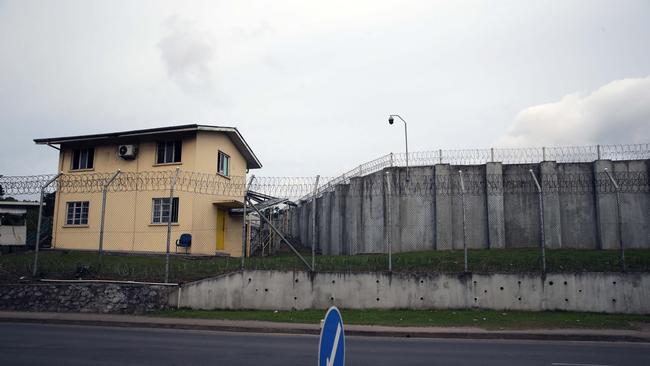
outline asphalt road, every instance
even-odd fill
[[[31,324],[21,323],[0,323],[0,365],[248,365],[315,365],[317,360],[318,337],[309,335],[288,335],[179,330]],[[650,365],[650,344],[590,342],[509,341],[479,340],[442,340],[405,338],[347,337],[346,342],[346,365],[542,365],[565,366],[604,365]]]

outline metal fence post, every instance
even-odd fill
[[[597,159],[600,160],[601,160],[601,145],[599,145],[601,144],[597,145]]]
[[[321,175],[317,175],[314,187],[312,199],[312,220],[311,224],[312,228],[312,258],[311,267],[312,271],[315,271],[315,258],[316,236],[316,197],[320,176]]]
[[[543,192],[542,187],[532,169],[530,169],[529,172],[536,186],[538,192],[540,223],[540,229],[541,233],[540,238],[541,244],[541,255],[542,273],[546,273],[545,243],[545,232],[544,213]]]
[[[462,226],[463,240],[464,262],[464,271],[468,273],[468,254],[466,242],[466,213],[464,193],[465,189],[463,175],[463,171],[459,170],[460,183],[461,187],[461,195],[462,217]]]
[[[34,261],[33,268],[33,276],[36,277],[38,268],[38,259],[40,239],[42,219],[42,212],[44,201],[44,195],[45,189],[62,175],[64,173],[59,173],[45,184],[41,187],[40,191],[39,210],[38,212],[37,229],[35,245]]]
[[[255,175],[252,175],[245,189],[244,195],[243,218],[242,241],[241,267],[242,271],[245,267],[245,260],[247,249],[247,221],[246,223],[247,217],[247,213],[248,193],[253,182],[255,178]]]
[[[443,162],[443,153],[442,149],[439,149],[439,164],[442,164]]]
[[[105,220],[105,212],[107,200],[107,191],[109,186],[120,173],[119,168],[114,175],[105,183],[102,189],[102,203],[100,221],[99,242],[98,246],[100,266],[102,261],[103,247],[104,230]]]
[[[390,156],[390,166],[393,167],[394,165],[394,155],[391,151]]]
[[[293,252],[303,263],[307,267],[309,271],[313,272],[313,269],[307,261],[283,235],[264,215],[255,205],[251,204],[251,208],[258,214],[259,218],[268,224],[271,230],[272,230],[279,236],[281,241],[285,243]]]
[[[617,227],[617,231],[619,239],[620,250],[621,264],[621,271],[624,272],[626,271],[626,267],[625,254],[622,233],[622,217],[620,205],[620,187],[617,183],[612,175],[607,168],[603,169],[614,186],[616,195],[617,217],[618,224]]]
[[[547,161],[546,158],[546,147],[542,147],[542,161],[545,161],[543,162]]]
[[[170,187],[169,204],[169,213],[167,225],[166,251],[165,270],[165,283],[169,282],[170,242],[171,242],[171,228],[173,213],[173,202],[174,190],[176,183],[177,178],[179,174],[180,169],[176,167],[175,173],[172,178]]]
[[[386,211],[387,209],[386,218],[387,218],[386,223],[385,238],[388,255],[388,271],[392,273],[392,254],[391,231],[391,207],[390,203],[391,199],[391,179],[390,172],[386,170],[385,175],[386,199]]]
[[[495,161],[494,154],[494,148],[490,148],[490,161],[493,162]]]

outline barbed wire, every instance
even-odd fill
[[[490,162],[499,162],[503,164],[528,164],[546,161],[554,161],[560,163],[592,162],[596,160],[638,160],[650,158],[650,143],[643,144],[609,145],[575,146],[547,147],[519,148],[458,149],[454,150],[441,150],[414,152],[409,153],[409,165],[416,166],[440,164],[463,165],[478,165]],[[406,164],[406,153],[395,153],[384,158],[395,166],[402,166]]]
[[[316,183],[316,177],[261,177],[255,176],[251,183],[250,190],[276,197],[298,200],[302,197],[313,194]],[[322,177],[319,179],[327,180],[331,180],[331,177]]]
[[[174,191],[235,197],[242,197],[248,182],[245,176],[235,176],[225,177],[220,175],[186,171],[179,171],[177,176],[175,170],[163,171],[120,172],[107,187],[107,192],[150,191],[162,191],[169,190],[175,178]],[[250,190],[276,197],[295,199],[314,192],[316,177],[254,177]],[[100,193],[115,174],[115,172],[108,173],[81,173],[63,174],[44,190],[49,193],[56,191],[64,193]],[[0,177],[0,185],[4,190],[6,195],[22,195],[39,194],[41,189],[45,184],[56,176],[51,174],[28,176],[6,176]]]
[[[53,174],[40,174],[42,175],[22,176],[0,176],[0,186],[3,188],[5,195],[19,195],[40,194],[41,188],[50,180],[57,176]],[[55,187],[50,187],[46,189],[47,194],[55,191]]]
[[[458,171],[448,171],[444,174],[436,174],[408,173],[408,180],[404,174],[374,174],[362,177],[352,177],[347,182],[336,185],[328,185],[320,194],[332,192],[338,187],[345,187],[346,193],[351,196],[378,195],[390,191],[393,195],[410,196],[458,195],[462,192],[469,195],[493,195],[519,193],[537,193],[537,187],[530,173],[526,170],[499,174],[487,174],[476,172],[463,172],[463,185]],[[558,172],[542,175],[536,173],[544,193],[612,193],[617,190],[605,172],[568,173]],[[176,177],[175,191],[231,197],[242,197],[247,185],[247,178],[239,176],[227,177],[202,173],[180,171]],[[249,188],[253,191],[271,196],[295,200],[313,194],[316,177],[256,177]],[[175,171],[146,172],[127,172],[119,174],[107,188],[108,192],[150,191],[168,191],[175,176]],[[85,173],[83,174],[63,174],[46,189],[48,193],[58,191],[64,193],[100,193],[115,173]],[[5,191],[5,195],[39,194],[41,186],[56,176],[52,175],[37,175],[33,176],[6,176],[0,178],[0,183]],[[618,185],[621,193],[637,193],[650,192],[650,177],[646,171],[616,171],[611,173]]]
[[[601,145],[583,146],[544,147],[522,148],[504,148],[437,150],[413,152],[408,153],[408,163],[409,167],[430,166],[438,164],[463,165],[479,165],[491,162],[499,162],[503,164],[534,164],[546,161],[554,161],[559,163],[582,162],[592,162],[598,160],[605,159],[617,161],[622,160],[635,160],[650,159],[650,143],[642,144]],[[389,167],[401,167],[406,166],[406,153],[391,153],[360,165],[320,185],[316,195],[321,194],[337,184],[348,184],[351,178],[368,175]],[[301,199],[308,199],[312,194],[308,194]]]
[[[408,159],[410,167],[432,166],[437,164],[464,165],[473,165],[497,162],[504,164],[535,164],[543,161],[570,162],[591,162],[598,159],[621,160],[650,159],[650,144],[640,144],[523,148],[466,149],[411,152]],[[176,177],[176,191],[237,197],[242,197],[248,180],[243,176],[225,177],[221,175],[186,171],[180,171]],[[528,174],[519,172],[497,175],[465,173],[465,192],[469,194],[497,194],[535,191],[536,187]],[[339,185],[350,185],[353,193],[359,192],[358,184],[351,184],[355,178],[367,177],[389,167],[402,167],[406,165],[406,153],[391,153],[360,165],[337,177],[321,177],[315,196],[334,191]],[[615,188],[604,173],[559,174],[542,176],[540,182],[545,192],[613,192]],[[251,184],[251,190],[272,196],[298,200],[310,199],[313,195],[316,182],[316,177],[256,177]],[[108,187],[108,192],[168,190],[176,174],[174,170],[161,171],[121,172]],[[393,184],[393,193],[426,195],[434,191],[438,194],[454,194],[460,190],[459,177],[453,174],[435,178],[431,175],[410,174],[408,183],[398,177],[399,184]],[[44,191],[48,194],[57,190],[63,192],[101,192],[115,173],[75,173],[63,174]],[[0,176],[0,184],[7,195],[21,195],[38,194],[46,182],[54,178],[53,173],[29,176]],[[643,172],[612,172],[615,179],[620,180],[621,192],[647,192],[648,176]],[[365,192],[372,192],[385,184],[369,178],[364,182]]]

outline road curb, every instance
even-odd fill
[[[353,326],[347,326],[345,333],[350,336],[409,338],[464,339],[499,340],[531,340],[554,341],[624,342],[650,343],[650,337],[642,332],[638,335],[630,334],[609,334],[605,332],[583,333],[555,333],[512,331],[483,331],[479,332],[465,331],[428,331],[420,329],[408,330],[390,330],[383,326],[381,330],[357,329]],[[169,322],[174,318],[164,318],[166,322],[152,321],[146,321],[147,316],[138,321],[70,318],[61,317],[57,318],[49,318],[22,316],[0,316],[0,322],[71,325],[122,327],[217,331],[261,333],[318,335],[321,331],[317,326],[306,324],[291,324],[285,327],[283,323],[278,323],[278,326],[269,325],[259,326],[248,324],[244,321],[238,325],[228,324],[192,324],[180,322]]]
[[[87,320],[75,319],[51,319],[4,317],[0,317],[0,322],[43,324],[78,325],[120,327],[143,328],[175,329],[192,330],[221,331],[240,332],[263,333],[292,334],[309,334],[318,335],[320,330],[305,328],[264,327],[223,325],[209,325],[174,323],[142,322],[115,321],[97,320],[91,319]]]

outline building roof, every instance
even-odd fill
[[[16,206],[20,207],[23,206],[40,206],[39,202],[23,201],[0,201],[0,206]]]
[[[0,214],[8,214],[21,215],[26,213],[28,209],[35,209],[39,207],[39,202],[19,201],[0,201]]]
[[[257,169],[262,167],[261,163],[238,130],[234,127],[213,126],[207,125],[190,124],[183,125],[146,129],[107,133],[72,136],[34,139],[35,144],[57,145],[69,143],[94,141],[98,143],[107,142],[105,143],[113,142],[117,140],[129,139],[142,136],[151,136],[162,135],[170,133],[203,131],[214,132],[221,132],[227,135],[247,161],[247,168],[252,169]]]

